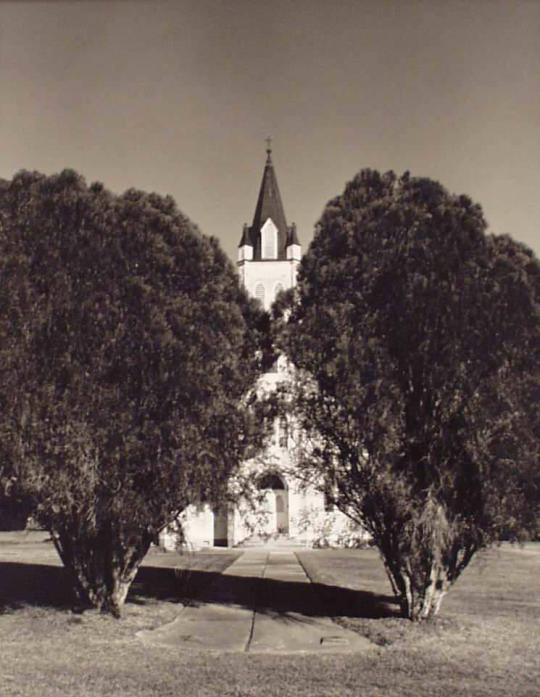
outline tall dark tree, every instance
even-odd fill
[[[301,265],[296,297],[282,331],[282,346],[298,369],[296,414],[308,438],[304,443],[305,466],[326,481],[335,482],[337,507],[367,528],[379,550],[404,615],[416,621],[436,614],[445,593],[478,551],[505,536],[515,538],[535,524],[539,511],[540,265],[530,250],[506,237],[488,236],[481,209],[466,197],[451,195],[435,181],[362,171],[324,210],[313,242]]]
[[[71,573],[80,599],[117,616],[139,565],[159,530],[190,503],[216,499],[247,448],[256,446],[258,430],[250,408],[251,390],[258,375],[263,315],[240,287],[234,269],[214,239],[204,237],[178,209],[171,198],[132,190],[116,197],[97,184],[88,187],[77,173],[66,171],[53,177],[21,172],[2,190],[0,229],[0,418],[3,464],[15,475],[19,489],[34,498],[36,518],[50,531],[60,556]]]

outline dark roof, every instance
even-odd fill
[[[260,231],[267,219],[271,218],[278,231],[278,259],[286,259],[286,249],[289,244],[298,244],[298,242],[289,242],[291,230],[287,225],[285,214],[271,156],[271,150],[268,148],[266,161],[256,206],[252,224],[250,228],[244,228],[239,247],[247,244],[254,247],[254,260],[261,260],[261,236]],[[297,239],[295,231],[293,238]]]

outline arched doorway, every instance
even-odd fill
[[[285,480],[279,475],[275,473],[266,473],[259,478],[258,487],[265,495],[265,503],[269,516],[268,529],[268,533],[289,534],[289,512],[288,489]]]

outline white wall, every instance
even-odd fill
[[[276,287],[279,284],[286,290],[294,286],[296,282],[296,277],[299,261],[295,259],[272,261],[255,261],[239,262],[239,271],[242,282],[249,294],[255,298],[255,288],[261,282],[265,288],[265,296],[264,307],[268,310],[275,299],[276,291]]]

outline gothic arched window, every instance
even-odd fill
[[[262,283],[258,283],[255,287],[255,296],[261,303],[264,307],[265,301],[265,288],[263,284]]]
[[[278,432],[279,441],[278,442],[280,447],[288,447],[288,435],[289,437],[288,429],[288,422],[286,416],[281,416],[279,421]]]
[[[278,232],[276,227],[271,218],[268,218],[261,229],[261,243],[262,259],[276,259],[278,255],[277,252]]]
[[[278,294],[284,290],[283,286],[281,283],[277,283],[274,290],[274,299],[277,298]]]

